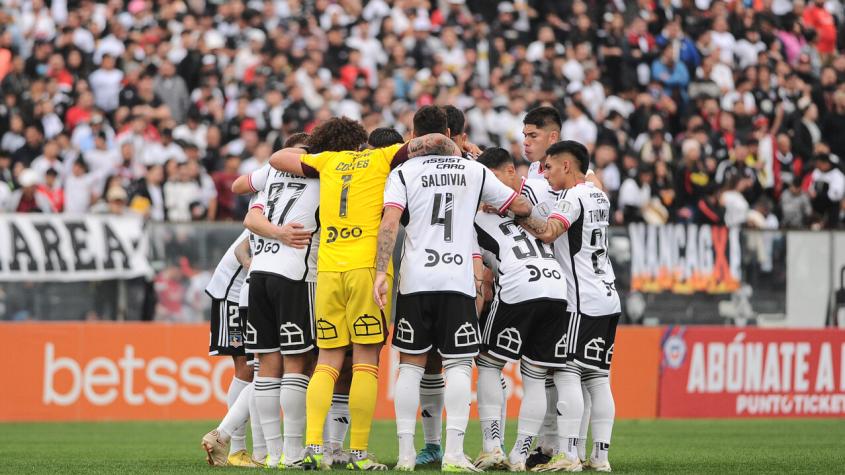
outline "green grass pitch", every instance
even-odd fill
[[[741,472],[774,473],[792,472],[841,473],[845,470],[845,420],[675,420],[617,421],[610,458],[615,473],[734,473]],[[0,424],[0,473],[58,473],[62,475],[77,473],[111,474],[132,473],[233,473],[246,470],[234,468],[214,469],[207,466],[199,443],[202,435],[214,426],[214,421],[204,422],[52,423]],[[380,460],[390,464],[395,461],[397,449],[394,422],[376,422],[370,445]],[[467,454],[474,457],[480,446],[478,423],[472,420],[466,439]],[[513,442],[516,423],[512,420],[507,424],[508,442]],[[437,467],[422,467],[420,471],[434,471]]]

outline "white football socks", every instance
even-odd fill
[[[509,459],[512,464],[524,463],[528,456],[529,450],[543,423],[546,410],[546,397],[545,384],[547,369],[528,363],[523,360],[520,364],[523,386],[523,398],[521,402],[518,423],[518,429],[517,439],[509,455]]]
[[[472,395],[472,358],[455,358],[444,361],[446,424],[447,433],[446,438],[445,456],[454,460],[464,458],[463,440],[468,422]]]
[[[231,435],[231,442],[229,451],[229,455],[246,449],[246,419],[242,424],[234,429]],[[227,405],[230,410],[237,400],[242,391],[250,384],[250,382],[233,377],[227,392]],[[246,403],[245,401],[248,416],[248,400]]]
[[[252,436],[252,456],[254,460],[263,462],[267,455],[267,447],[264,438],[256,403],[254,385],[251,385],[249,399],[249,413]]]
[[[557,408],[557,418],[559,441],[558,451],[565,453],[571,460],[579,457],[577,448],[584,405],[582,392],[580,372],[568,368],[554,373],[554,379],[558,395]]]
[[[579,437],[577,445],[579,458],[582,460],[587,460],[586,447],[589,427],[590,423],[592,400],[590,393],[584,383],[581,384],[582,390],[582,396],[584,403],[583,413],[580,425]]]
[[[334,393],[332,401],[324,427],[324,445],[333,449],[342,449],[350,423],[349,400],[348,394],[342,394]]]
[[[503,440],[504,440],[504,435],[506,432],[507,412],[508,392],[508,386],[503,374],[500,371],[500,380],[502,395],[502,400],[500,420],[500,428]]]
[[[442,434],[442,417],[444,406],[444,390],[445,386],[442,373],[435,374],[424,374],[420,383],[420,400],[422,423],[424,439],[426,444],[431,444],[440,445]]]
[[[268,466],[275,467],[280,461],[283,450],[283,445],[280,420],[280,392],[281,378],[264,377],[260,376],[255,379],[255,399],[261,425],[268,451]]]
[[[584,384],[589,391],[592,402],[591,413],[591,426],[594,443],[594,447],[591,456],[591,460],[602,462],[606,462],[611,439],[612,428],[615,415],[615,405],[612,394],[608,377],[606,375],[585,381]]]
[[[239,396],[229,408],[218,428],[222,441],[231,441],[238,429],[244,427],[249,417],[249,402],[252,392],[252,386],[250,383],[245,390],[240,392]]]
[[[310,377],[302,374],[290,373],[283,376],[281,380],[280,391],[280,405],[283,412],[283,421],[284,433],[283,452],[287,462],[298,461],[302,456],[303,448],[303,440],[306,422],[306,393]]]
[[[501,385],[501,371],[506,363],[482,353],[477,359],[478,375],[477,391],[478,409],[482,433],[483,452],[489,452],[497,447],[501,447],[504,436],[500,418],[503,404]]]
[[[557,412],[556,403],[558,399],[557,392],[555,386],[553,377],[550,373],[546,378],[545,384],[546,400],[546,405],[545,414],[537,443],[537,447],[547,455],[551,455],[555,453],[558,445],[557,434]]]
[[[398,375],[395,386],[394,402],[397,430],[399,441],[399,463],[408,463],[416,458],[416,452],[414,446],[414,437],[416,425],[416,416],[420,401],[420,384],[424,371],[423,367],[412,364],[400,363],[398,367]]]

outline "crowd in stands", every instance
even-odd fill
[[[501,146],[523,162],[522,118],[537,105],[554,105],[563,115],[562,138],[584,142],[593,155],[593,167],[614,201],[614,222],[693,222],[772,228],[836,228],[845,225],[845,58],[845,15],[841,1],[805,0],[230,0],[5,0],[0,15],[0,209],[11,212],[142,214],[153,221],[229,220],[242,218],[246,205],[229,191],[234,178],[259,166],[293,133],[309,130],[327,117],[344,115],[362,122],[367,130],[390,125],[408,138],[414,111],[425,104],[453,104],[465,111],[468,139],[480,147]]]

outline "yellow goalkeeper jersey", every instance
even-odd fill
[[[318,271],[329,272],[343,272],[355,269],[375,267],[377,248],[377,236],[382,214],[384,189],[394,157],[403,144],[398,144],[384,148],[355,151],[328,152],[301,155],[301,161],[305,166],[306,175],[310,175],[308,166],[320,174],[320,204],[319,213],[321,232],[318,259]]]

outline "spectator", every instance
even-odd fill
[[[618,205],[618,209],[616,212],[616,219],[617,223],[639,222],[643,220],[643,210],[651,200],[652,194],[651,186],[654,179],[654,169],[652,165],[648,164],[644,164],[639,167],[636,178],[628,178],[624,180],[619,190]]]
[[[42,193],[38,188],[41,179],[38,173],[30,169],[23,169],[17,178],[20,187],[12,192],[6,201],[7,210],[11,212],[24,213],[53,213],[55,211],[49,197]]]
[[[833,227],[838,225],[841,202],[845,196],[845,174],[838,168],[839,158],[823,152],[815,157],[815,168],[810,176],[811,180],[809,194],[813,209],[822,224]]]
[[[84,160],[75,160],[71,167],[71,173],[64,180],[64,213],[71,214],[83,214],[87,212],[91,206],[96,200],[97,195],[96,191],[98,182],[95,176],[89,172],[88,168]]]
[[[238,170],[241,163],[240,157],[236,155],[229,155],[225,160],[223,169],[213,174],[212,178],[216,187],[218,200],[217,220],[229,220],[236,219],[236,211],[235,206],[236,202],[236,198],[231,189],[232,183],[240,176]]]
[[[169,61],[164,61],[160,66],[159,75],[155,80],[153,89],[155,93],[169,109],[170,116],[175,122],[180,123],[185,121],[186,114],[190,106],[189,98],[190,94],[184,80],[180,76],[176,75],[176,67]]]
[[[145,176],[132,184],[132,190],[130,194],[129,205],[132,210],[153,221],[163,221],[167,219],[167,209],[165,205],[165,199],[163,191],[164,173],[163,165],[153,164],[146,168]]]
[[[124,76],[122,71],[116,69],[116,58],[109,54],[105,54],[102,58],[100,68],[93,72],[88,78],[94,95],[94,102],[97,107],[108,113],[115,111],[119,104],[119,98],[122,80]]]
[[[176,172],[173,176],[169,176],[163,188],[165,200],[166,213],[170,221],[191,221],[194,217],[194,211],[200,205],[201,191],[198,183],[190,178],[187,163],[178,163]],[[204,212],[197,216],[201,217]]]
[[[782,211],[782,217],[781,222],[784,227],[788,228],[799,229],[806,226],[812,213],[812,208],[809,196],[801,191],[800,183],[790,177],[784,179],[784,185],[786,189],[781,196],[780,201],[780,207]]]

